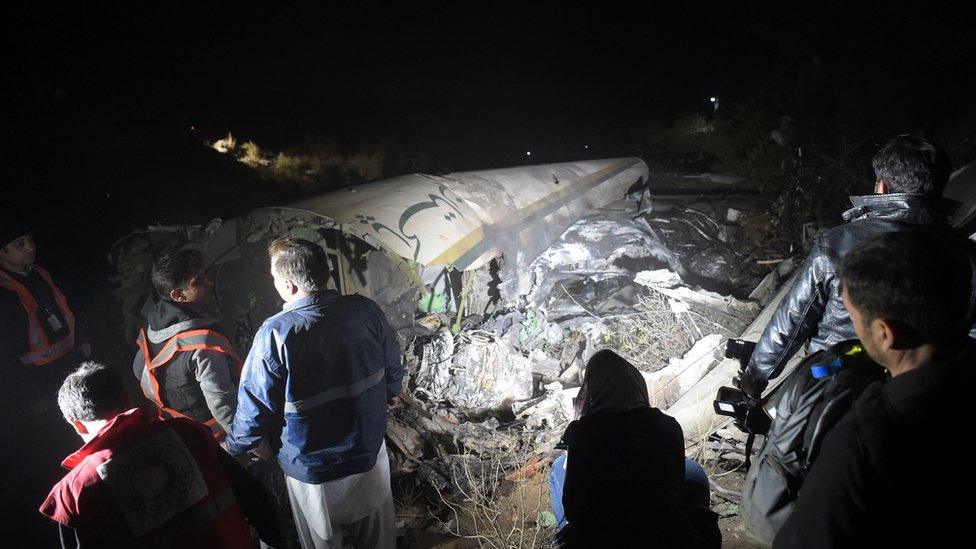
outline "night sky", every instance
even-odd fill
[[[718,96],[723,109],[774,95],[784,114],[816,110],[879,134],[907,131],[938,132],[973,110],[976,9],[964,3],[928,3],[914,7],[862,6],[771,8],[739,2],[616,7],[610,4],[526,3],[399,2],[395,7],[369,2],[329,2],[310,6],[267,3],[259,9],[236,5],[149,5],[29,7],[7,16],[8,133],[17,142],[8,149],[6,182],[47,191],[70,181],[71,191],[55,198],[124,193],[110,204],[119,207],[143,198],[131,188],[157,185],[177,158],[184,163],[186,143],[217,139],[228,131],[277,151],[310,140],[332,139],[349,150],[376,143],[429,155],[438,169],[461,170],[634,154],[633,132],[649,122],[667,123],[684,112],[707,112],[709,96]]]

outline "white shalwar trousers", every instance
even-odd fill
[[[369,471],[318,484],[308,484],[285,475],[286,485],[302,549],[340,549],[346,544],[361,549],[394,549],[396,540],[395,517],[391,487],[389,461],[384,440],[378,453],[376,465]]]

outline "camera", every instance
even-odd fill
[[[734,418],[734,424],[743,432],[754,435],[766,435],[771,425],[772,419],[758,400],[749,396],[739,388],[723,386],[719,388],[716,398],[713,402],[713,407],[716,414],[727,416]]]
[[[726,358],[734,359],[738,361],[740,365],[740,369],[744,368],[748,363],[756,347],[756,342],[749,341],[741,339],[729,339],[726,344],[725,355]]]
[[[728,339],[724,357],[737,360],[740,365],[740,374],[731,381],[735,387],[724,386],[719,389],[713,404],[716,414],[733,417],[738,428],[747,433],[755,435],[761,435],[768,432],[772,420],[761,404],[761,401],[746,394],[740,387],[740,378],[749,361],[756,346],[755,342],[738,339]]]

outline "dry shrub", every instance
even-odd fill
[[[638,312],[616,317],[614,329],[610,331],[608,345],[642,370],[655,371],[667,365],[670,358],[680,357],[690,349],[696,339],[701,336],[688,313],[681,313],[682,318],[672,310],[666,297],[656,292],[648,296],[641,296],[636,306]]]
[[[252,141],[247,141],[241,145],[240,149],[242,153],[238,160],[253,168],[257,168],[261,166],[266,166],[270,164],[270,160],[262,157],[262,153],[260,147]]]
[[[484,460],[468,454],[457,460],[450,474],[454,493],[447,493],[437,490],[441,502],[448,510],[451,519],[443,524],[451,535],[476,541],[478,546],[496,549],[535,548],[550,547],[556,526],[546,523],[543,516],[552,516],[545,475],[529,467],[520,468],[505,464],[513,461],[503,459],[503,454],[495,454]],[[537,474],[528,479],[526,469]],[[503,496],[501,487],[509,488]],[[516,459],[513,463],[523,463],[523,459]]]
[[[387,160],[384,150],[380,147],[373,148],[362,145],[359,152],[351,155],[343,154],[334,142],[312,142],[286,152],[273,152],[264,150],[252,140],[235,149],[237,160],[258,171],[263,177],[323,189],[332,188],[374,180],[384,177]]]

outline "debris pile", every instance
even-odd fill
[[[413,480],[412,490],[429,490],[439,497],[425,499],[429,514],[405,510],[400,527],[435,529],[445,520],[451,495],[469,495],[474,477],[497,488],[505,483],[505,474],[552,459],[554,447],[572,418],[587,359],[601,348],[613,348],[642,370],[653,405],[665,409],[676,403],[720,361],[726,338],[737,336],[758,313],[763,303],[747,297],[761,277],[741,262],[752,255],[744,238],[728,238],[745,230],[732,222],[746,218],[745,210],[726,209],[736,215],[715,220],[703,213],[719,211],[701,204],[690,210],[671,205],[672,229],[661,230],[666,214],[645,208],[642,215],[638,201],[623,200],[595,210],[576,222],[530,265],[536,281],[529,295],[485,318],[469,316],[466,322],[452,324],[450,302],[436,320],[424,317],[419,323],[428,328],[405,345],[408,373],[408,404],[391,423],[390,435],[397,453],[396,474]],[[733,296],[701,288],[698,281],[712,281],[711,289],[738,283]]]
[[[133,331],[152,292],[146,279],[153,258],[180,247],[196,247],[207,255],[222,329],[244,353],[257,326],[281,306],[268,277],[266,247],[272,237],[286,234],[320,244],[330,261],[331,287],[372,297],[385,312],[400,339],[406,368],[404,405],[391,415],[388,436],[402,528],[450,531],[451,498],[506,490],[516,478],[530,477],[545,468],[564,429],[572,419],[587,360],[603,347],[619,352],[643,372],[652,404],[663,409],[681,405],[717,367],[726,338],[741,335],[789,272],[790,264],[782,253],[771,252],[771,197],[734,191],[732,179],[713,176],[680,177],[650,174],[640,159],[612,159],[431,176],[418,174],[365,184],[278,208],[263,208],[229,221],[216,220],[206,226],[150,227],[119,240],[112,254],[119,271],[117,297],[123,302],[125,330]],[[680,192],[665,195],[660,189],[662,179],[678,185]],[[716,186],[716,192],[690,194],[688,185]]]

